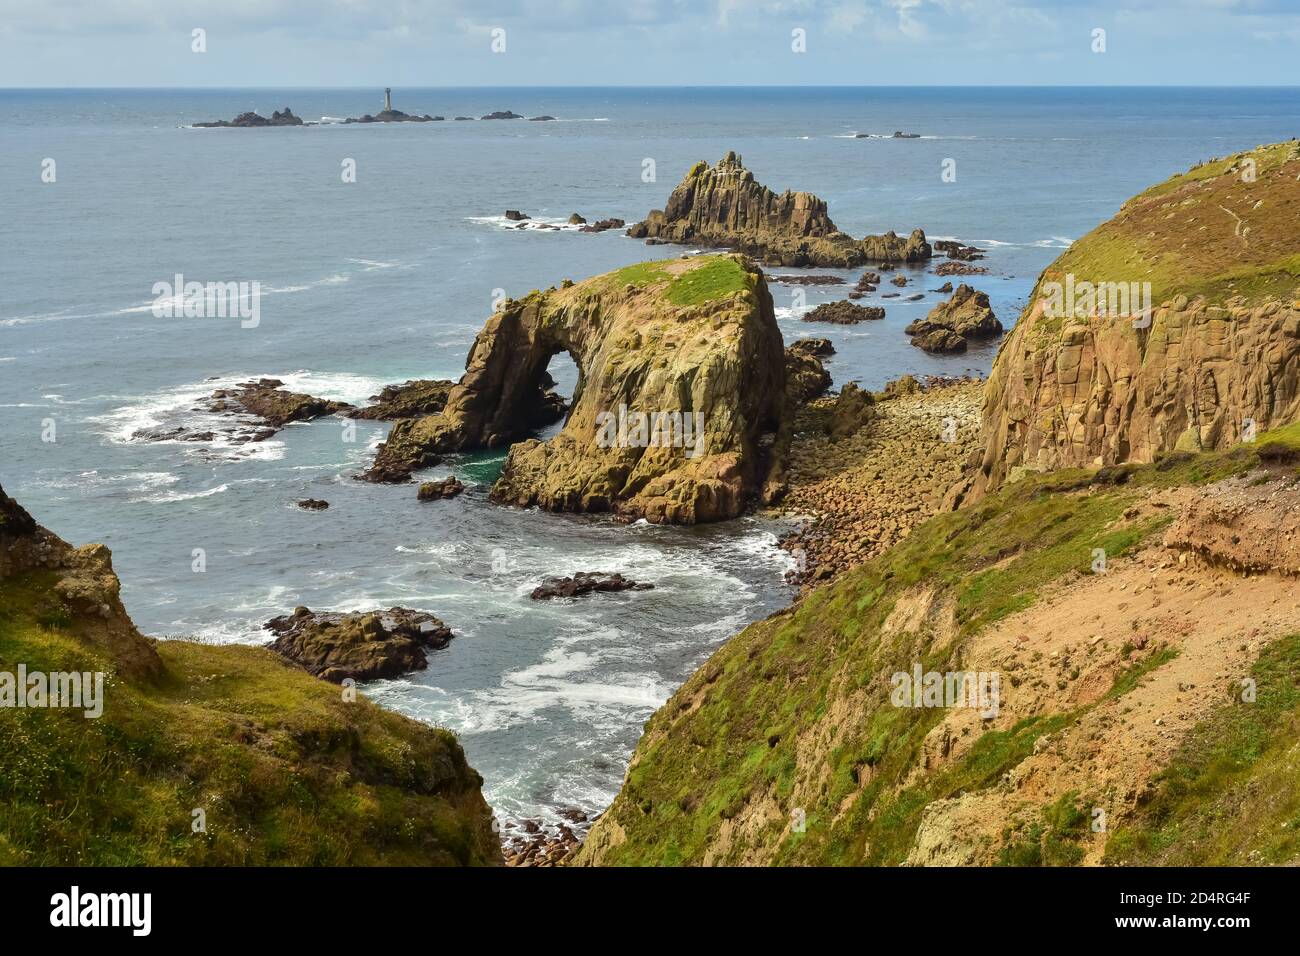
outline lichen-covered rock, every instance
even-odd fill
[[[362,681],[393,677],[427,667],[426,649],[444,648],[454,636],[449,628],[433,615],[397,606],[384,611],[341,613],[314,612],[305,607],[297,607],[292,614],[274,618],[263,626],[277,635],[269,647],[321,679],[337,683],[349,678]]]
[[[905,328],[905,333],[913,337],[912,344],[930,352],[950,353],[966,351],[969,342],[988,339],[1000,335],[1004,328],[992,311],[987,295],[963,284],[958,287],[949,300],[936,306],[925,319],[914,321]]]
[[[913,262],[929,259],[933,252],[921,229],[902,239],[892,232],[859,240],[839,231],[829,216],[826,202],[811,193],[786,191],[779,195],[757,182],[736,153],[730,151],[713,167],[702,161],[695,164],[673,192],[663,210],[653,210],[645,219],[627,229],[632,238],[733,248],[767,264],[799,267],[814,266],[849,268],[874,260],[885,262]]]
[[[1217,160],[1153,188],[1126,203],[1117,216],[1079,240],[1043,274],[1029,304],[1000,351],[988,381],[980,451],[971,463],[971,474],[952,494],[952,504],[973,499],[1028,471],[1152,461],[1160,451],[1217,449],[1242,440],[1244,435],[1300,421],[1300,299],[1293,257],[1300,244],[1300,144],[1292,141]],[[1127,310],[1103,309],[1065,300],[1064,290],[1109,283],[1112,290],[1140,279],[1150,282],[1146,306],[1131,300]]]
[[[798,339],[787,347],[787,352],[809,355],[817,357],[825,357],[834,355],[836,351],[830,340],[823,338]]]
[[[786,375],[787,391],[791,408],[789,414],[794,414],[798,406],[820,396],[831,386],[832,378],[822,364],[819,356],[827,353],[815,351],[817,343],[827,340],[807,340],[794,344],[786,349]],[[812,348],[800,347],[812,344]],[[826,342],[827,348],[831,344]]]
[[[764,278],[748,260],[735,255],[684,258],[640,264],[565,287],[506,302],[478,335],[464,373],[440,415],[397,424],[378,452],[371,476],[404,477],[447,452],[509,445],[535,427],[540,387],[548,362],[560,351],[572,356],[580,372],[572,409],[561,433],[550,441],[526,440],[512,446],[492,496],[496,501],[560,511],[605,512],[658,522],[691,523],[734,518],[762,489],[779,464],[786,440],[784,350]]]

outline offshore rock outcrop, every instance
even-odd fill
[[[962,283],[949,300],[935,306],[925,319],[914,321],[905,328],[904,332],[912,337],[912,344],[928,352],[945,353],[964,353],[972,341],[986,340],[1000,335],[1004,328],[992,311],[987,294],[975,290]]]
[[[370,420],[395,420],[439,413],[445,405],[447,397],[455,383],[448,380],[414,380],[398,385],[385,386],[379,394],[370,397],[373,404],[349,412],[351,418]]]
[[[385,611],[343,613],[314,612],[305,607],[297,607],[292,614],[275,618],[265,624],[265,628],[277,635],[270,648],[305,669],[314,676],[335,683],[348,679],[363,681],[394,677],[427,667],[426,649],[442,649],[454,637],[449,627],[433,615],[400,607],[391,608]]]
[[[249,111],[239,115],[232,120],[225,120],[193,123],[195,128],[244,128],[298,126],[304,125],[303,120],[294,114],[288,106],[281,111],[274,111],[271,117],[267,118],[253,111]]]
[[[712,168],[702,161],[695,164],[672,193],[663,211],[656,210],[627,230],[628,236],[661,242],[686,243],[735,249],[767,264],[796,267],[812,266],[850,268],[869,262],[917,262],[929,259],[934,251],[919,228],[904,240],[893,232],[857,240],[839,230],[829,216],[826,202],[811,193],[785,191],[779,195],[757,182],[736,153],[730,152]]]
[[[559,511],[612,512],[624,518],[686,524],[733,518],[777,478],[787,440],[784,349],[763,276],[742,256],[691,257],[646,263],[505,303],[477,336],[462,377],[439,415],[399,423],[378,451],[370,477],[397,481],[449,452],[510,445],[535,428],[545,371],[553,355],[566,351],[573,359],[580,375],[564,430],[547,443],[532,439],[513,444],[491,497],[499,502]]]
[[[1300,181],[1300,144],[1291,141],[1228,157],[1175,177],[1129,201],[1113,219],[1079,240],[1043,274],[1028,306],[1001,349],[987,384],[981,446],[967,480],[952,493],[953,503],[976,497],[1029,471],[1152,461],[1161,451],[1217,449],[1300,419],[1300,271],[1294,259],[1300,244]],[[1085,282],[1105,291],[1105,309],[1080,294]],[[1146,295],[1134,278],[1150,281]],[[1132,274],[1115,274],[1119,262]]]

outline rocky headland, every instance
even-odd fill
[[[1211,162],[1144,193],[1057,260],[1002,349],[983,393],[976,435],[977,386],[894,385],[837,439],[835,412],[869,406],[849,389],[806,408],[796,428],[785,506],[816,512],[818,522],[793,543],[815,585],[793,607],[750,626],[722,646],[649,721],[620,793],[570,860],[578,865],[1296,865],[1300,852],[1293,830],[1295,726],[1300,716],[1300,608],[1295,599],[1300,407],[1292,381],[1299,306],[1294,258],[1300,148],[1294,141]],[[1109,281],[1117,266],[1150,276],[1156,306],[1120,316],[1051,309],[1051,281]],[[898,696],[898,677],[914,670],[985,680],[978,700],[922,706]],[[945,414],[926,407],[883,452],[854,449],[831,475],[822,473],[837,451],[884,437],[891,411],[942,400],[954,396]],[[894,502],[929,478],[928,496],[886,518],[886,536],[832,526],[881,501]],[[964,496],[943,495],[967,448],[974,473],[957,482]],[[908,471],[922,456],[928,475]]]
[[[989,379],[981,450],[973,462],[969,490],[975,497],[1032,471],[1153,461],[1161,452],[1218,449],[1300,418],[1300,271],[1293,260],[1300,237],[1300,219],[1283,212],[1300,202],[1300,144],[1291,141],[1213,161],[1150,189],[1127,202],[1114,218],[1074,243],[1041,277],[1029,303],[998,356]],[[1102,303],[1084,298],[1084,283],[1101,289]],[[1078,290],[1077,301],[1062,302],[1066,290]]]
[[[839,230],[829,216],[826,202],[811,193],[786,191],[778,195],[757,182],[738,155],[731,151],[712,167],[702,161],[694,165],[670,196],[663,210],[654,210],[642,221],[628,228],[628,236],[661,242],[686,243],[734,249],[766,264],[796,267],[821,266],[847,269],[869,262],[921,262],[931,258],[932,248],[919,228],[903,239],[892,232],[857,240]]]

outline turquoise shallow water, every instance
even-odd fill
[[[288,106],[307,120],[376,111],[377,90],[0,91],[0,484],[70,541],[103,540],[113,548],[128,608],[145,632],[215,641],[262,641],[261,622],[300,603],[321,609],[408,605],[437,612],[460,636],[424,672],[370,688],[387,705],[457,731],[501,815],[547,817],[568,805],[599,811],[615,793],[644,719],[722,640],[790,600],[774,528],[756,519],[699,529],[660,528],[497,508],[485,498],[497,455],[447,463],[472,486],[462,498],[420,506],[409,489],[354,482],[386,425],[362,422],[350,444],[333,418],[291,427],[260,446],[131,442],[137,428],[198,422],[193,403],[219,386],[270,374],[305,392],[360,402],[386,384],[414,377],[455,377],[498,289],[512,295],[681,250],[651,249],[620,234],[505,229],[507,207],[560,223],[572,212],[634,221],[661,204],[689,165],[736,149],[763,183],[821,194],[840,228],[855,234],[918,227],[988,248],[990,275],[977,281],[1009,325],[1043,266],[1136,191],[1200,160],[1300,131],[1294,90],[1046,90],[464,89],[394,91],[395,105],[409,112],[478,115],[499,109],[559,116],[559,123],[489,122],[264,130],[189,130],[189,123]],[[792,286],[772,287],[786,339],[817,333],[835,341],[834,378],[876,387],[901,374],[986,372],[995,346],[946,359],[911,348],[901,328],[935,304],[887,302],[888,318],[863,329],[802,324]],[[243,330],[235,320],[154,319],[149,308],[153,285],[179,272],[194,279],[260,281],[261,325]],[[538,605],[526,595],[542,574],[614,569],[657,584],[654,591]],[[898,128],[923,134],[905,142],[854,136]],[[328,512],[304,513],[292,503],[307,496],[330,500]],[[847,289],[808,287],[807,308]],[[40,182],[43,159],[56,160],[57,182]],[[206,550],[207,572],[192,573],[191,552]],[[341,163],[356,160],[357,182],[342,183]],[[39,440],[46,419],[57,422],[57,443]],[[943,160],[956,160],[956,182],[940,180]],[[557,364],[557,379],[571,388],[573,369]],[[642,181],[646,159],[654,160],[656,181]]]

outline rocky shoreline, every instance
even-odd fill
[[[799,566],[790,579],[807,589],[828,582],[850,568],[891,548],[917,525],[942,509],[945,493],[961,478],[963,463],[977,442],[982,388],[980,380],[929,379],[922,383],[907,377],[874,394],[870,419],[850,434],[837,440],[832,426],[840,398],[825,398],[809,404],[798,416],[788,472],[789,492],[772,514],[809,519],[805,526],[782,539],[782,546],[799,557]]]

